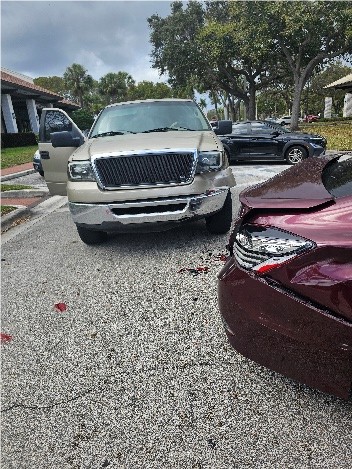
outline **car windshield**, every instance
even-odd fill
[[[325,187],[329,192],[329,193],[335,197],[339,197],[348,196],[352,195],[352,155],[343,155],[336,159],[335,159],[329,164],[325,167],[322,176],[322,180]]]
[[[94,138],[117,135],[158,132],[191,131],[206,131],[212,129],[195,102],[189,101],[149,101],[147,102],[140,102],[120,104],[105,108],[99,116],[90,134],[90,138]]]

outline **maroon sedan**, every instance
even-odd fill
[[[260,364],[310,386],[345,399],[349,399],[352,383],[352,154],[308,159],[263,183],[240,193],[241,206],[229,244],[230,257],[219,275],[218,290],[219,304],[228,338],[237,351]]]

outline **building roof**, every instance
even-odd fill
[[[30,77],[2,68],[1,71],[1,94],[10,94],[13,100],[26,99],[34,99],[42,104],[49,103],[54,103],[68,109],[80,109],[79,105],[71,101],[65,99],[60,95],[52,91],[46,89],[34,84],[33,79]]]
[[[334,82],[330,84],[325,86],[324,88],[346,89],[352,89],[352,73],[351,73],[340,79],[335,81]]]

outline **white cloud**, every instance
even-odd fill
[[[2,25],[2,39],[1,44],[2,66],[20,73],[25,73],[33,77],[58,75],[62,76],[66,68],[75,62],[84,66],[93,77],[97,79],[109,72],[126,71],[137,81],[146,80],[165,81],[164,77],[159,78],[157,70],[152,69],[150,60],[151,46],[149,42],[150,29],[146,19],[156,12],[163,18],[170,13],[170,3],[165,1],[53,1],[1,1]]]

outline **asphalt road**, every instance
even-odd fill
[[[106,244],[90,248],[80,241],[67,208],[64,206],[24,228],[2,245],[2,332],[12,336],[11,340],[2,343],[2,438],[1,465],[2,469],[134,468],[195,468],[199,469],[262,468],[303,468],[346,469],[352,467],[352,404],[301,385],[245,359],[231,348],[223,331],[216,296],[216,276],[222,265],[219,255],[224,253],[228,236],[210,236],[200,222],[159,234],[114,235]],[[239,184],[234,190],[234,210],[238,208],[237,197],[240,189],[284,169],[286,165],[246,166],[233,167]],[[208,272],[195,275],[184,269],[208,266]],[[59,312],[53,306],[63,302],[68,310]]]

